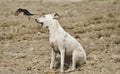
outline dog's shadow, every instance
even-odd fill
[[[71,55],[69,58],[68,55],[66,59],[65,57],[64,68],[64,70],[68,70],[67,72],[72,72],[71,67],[72,69],[72,60]],[[57,56],[56,61],[54,68],[56,69],[60,69],[60,60],[61,60],[59,56],[58,58]],[[78,62],[76,65],[76,70],[80,70],[80,64]],[[69,70],[70,69],[70,71]]]
[[[64,67],[65,70],[71,67],[72,63],[72,60],[67,58],[65,58]],[[61,60],[60,58],[61,57],[57,58],[56,59],[55,69],[59,69],[60,68],[60,64]]]

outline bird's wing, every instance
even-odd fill
[[[14,15],[17,16],[22,12],[21,9],[18,9],[15,13]]]
[[[14,15],[17,16],[22,12],[25,14],[23,15],[31,16],[36,14],[34,14],[30,13],[27,9],[23,9],[19,8],[15,13]]]

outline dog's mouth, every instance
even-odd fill
[[[40,28],[44,25],[42,24],[44,23],[40,22],[41,25]]]
[[[41,24],[40,28],[43,26],[43,22],[38,22],[36,18],[35,20],[36,22]]]
[[[39,22],[42,26],[43,26],[43,22]]]

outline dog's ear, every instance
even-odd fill
[[[61,16],[57,13],[53,13],[54,17],[54,19],[60,18],[58,17]]]

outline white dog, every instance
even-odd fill
[[[86,62],[86,53],[85,51],[79,42],[73,37],[68,33],[65,31],[64,30],[60,25],[57,19],[56,19],[59,15],[56,13],[52,13],[54,14],[49,14],[45,15],[42,17],[36,19],[35,18],[36,22],[43,24],[41,26],[42,28],[48,26],[49,30],[49,37],[50,43],[52,47],[51,60],[50,69],[54,68],[53,67],[55,58],[57,53],[59,53],[61,58],[61,72],[64,72],[64,65],[65,57],[69,56],[73,56],[71,57],[72,59],[72,70],[75,70],[76,66],[76,63],[80,62],[79,63],[81,64]]]

